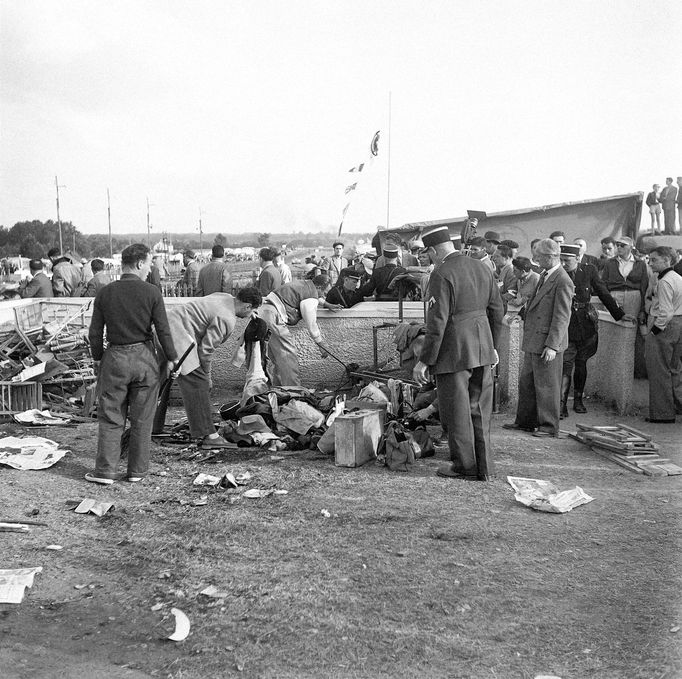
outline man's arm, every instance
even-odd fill
[[[177,360],[178,356],[174,346],[172,338],[164,302],[160,292],[157,288],[154,294],[154,298],[152,304],[152,321],[160,344],[168,361],[173,362]]]
[[[420,362],[428,366],[435,365],[439,354],[445,329],[448,322],[453,304],[453,292],[448,281],[436,270],[431,275],[429,287],[430,298],[427,302],[428,310],[428,316],[424,344],[419,358]]]
[[[53,267],[52,284],[53,291],[55,297],[63,297],[67,296],[63,274],[60,267],[58,266]]]
[[[495,349],[498,350],[499,340],[501,336],[501,332],[504,326],[503,322],[504,314],[504,307],[499,289],[494,280],[491,280],[491,288],[487,308],[487,314],[492,335]]]
[[[232,288],[231,283],[231,276],[229,271],[226,265],[222,272],[221,288],[221,292],[227,293],[231,293]]]
[[[557,283],[549,332],[545,342],[546,347],[556,352],[560,351],[560,346],[567,333],[570,320],[574,290],[573,282],[566,276],[565,280],[563,277]]]
[[[25,298],[30,298],[36,296],[36,294],[40,289],[40,281],[34,276],[30,282],[29,282],[23,287],[20,286],[18,290],[20,297]]]
[[[596,269],[589,264],[586,269],[591,290],[591,294],[596,294],[616,321],[620,321],[625,314],[616,301],[610,294],[607,287],[600,278]]]
[[[222,317],[216,316],[212,320],[208,326],[198,349],[199,359],[204,370],[208,371],[215,350],[227,340],[235,327],[235,320],[228,321]]]
[[[658,281],[657,295],[658,303],[658,314],[655,318],[654,324],[650,331],[654,334],[658,334],[664,330],[674,315],[675,308],[673,304],[673,288],[664,278]]]
[[[88,336],[93,360],[98,361],[102,359],[104,349],[103,348],[104,318],[103,312],[101,306],[101,300],[96,298],[94,303],[92,316],[89,327]]]

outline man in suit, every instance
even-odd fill
[[[176,291],[180,290],[185,294],[181,296],[186,296],[190,297],[195,296],[195,292],[198,286],[198,280],[200,269],[194,251],[187,249],[183,254],[183,263],[185,267],[182,278],[176,285]]]
[[[561,264],[573,282],[575,289],[568,332],[568,346],[563,356],[563,366],[560,419],[568,417],[567,402],[572,379],[574,384],[574,397],[573,410],[577,413],[587,413],[582,398],[587,376],[587,360],[596,354],[598,346],[598,322],[597,313],[589,300],[596,294],[616,321],[625,320],[634,321],[634,317],[627,315],[610,294],[606,285],[601,279],[595,266],[579,261],[580,245],[562,244],[561,249]]]
[[[96,297],[96,296],[100,289],[111,283],[111,279],[108,273],[104,269],[104,261],[96,258],[91,261],[90,266],[94,276],[87,282],[83,295],[85,297]]]
[[[212,247],[212,258],[210,262],[201,268],[198,278],[197,288],[195,292],[196,296],[206,296],[216,292],[231,293],[231,279],[227,264],[223,261],[224,255],[224,250],[223,246],[217,244]]]
[[[342,270],[349,265],[348,259],[343,256],[344,248],[344,244],[339,241],[333,243],[333,256],[328,261],[326,268],[327,274],[333,286],[336,285]]]
[[[413,372],[415,380],[422,385],[426,384],[432,375],[436,375],[440,418],[447,431],[451,462],[437,470],[440,477],[471,480],[487,480],[494,473],[490,442],[493,390],[492,366],[497,364],[498,356],[495,346],[500,334],[504,312],[501,297],[491,270],[473,258],[459,255],[451,241],[447,227],[435,225],[422,232],[422,240],[437,263],[429,282],[428,314],[424,344]]]
[[[559,244],[551,239],[543,239],[535,245],[534,258],[544,269],[535,292],[525,307],[523,342],[524,359],[519,381],[519,392],[516,418],[513,423],[503,424],[504,428],[531,431],[535,437],[557,436],[559,429],[563,353],[568,345],[568,332],[574,288],[574,284],[561,266]]]
[[[676,210],[678,191],[678,187],[674,185],[672,177],[666,177],[666,185],[662,190],[660,196],[664,217],[664,222],[665,234],[673,236],[676,232],[675,228],[676,216]]]
[[[235,328],[237,318],[247,318],[261,303],[261,295],[255,287],[240,289],[235,297],[225,293],[215,293],[169,309],[167,313],[172,340],[178,355],[183,355],[193,342],[195,346],[180,367],[177,381],[186,411],[191,437],[200,441],[201,449],[212,449],[224,447],[227,443],[216,431],[213,422],[210,395],[210,367],[215,350],[227,340]]]
[[[682,230],[682,176],[677,176],[676,182],[678,187],[677,196],[677,201],[678,220]]]
[[[19,297],[26,298],[49,298],[53,296],[53,290],[51,282],[43,270],[43,262],[39,259],[31,259],[29,263],[29,269],[32,277],[30,281],[26,279],[23,280],[18,289]]]

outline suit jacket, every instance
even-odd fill
[[[435,374],[452,373],[496,363],[494,351],[501,332],[504,313],[501,297],[491,269],[470,257],[453,254],[448,256],[432,272],[429,285],[429,305],[424,345],[419,357]]]
[[[18,292],[22,298],[48,298],[53,297],[53,290],[51,281],[44,272],[39,271],[26,286],[22,288],[20,287]]]
[[[678,187],[674,185],[664,187],[661,191],[659,200],[662,204],[664,208],[669,208],[675,205],[678,192]]]
[[[89,280],[85,288],[83,295],[85,297],[95,297],[100,290],[111,282],[111,279],[108,273],[104,271],[100,271]]]
[[[231,292],[231,278],[226,264],[220,260],[213,260],[202,267],[199,273],[197,287],[195,292],[196,296],[206,296],[216,292],[228,293]]]
[[[526,305],[524,321],[524,332],[522,350],[526,352],[541,354],[546,346],[558,352],[562,352],[568,347],[568,329],[571,315],[572,303],[574,292],[574,285],[569,276],[560,265],[544,282],[535,292]]]
[[[185,375],[201,366],[208,372],[214,351],[228,339],[236,324],[236,318],[232,296],[224,293],[215,293],[200,299],[194,300],[181,306],[168,308],[167,315],[172,339],[179,358],[194,341],[196,345],[181,366],[180,373]]]

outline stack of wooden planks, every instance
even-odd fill
[[[670,462],[670,460],[659,455],[660,446],[654,442],[652,436],[623,424],[619,424],[608,426],[592,426],[581,424],[577,424],[578,431],[569,436],[591,447],[593,451],[619,465],[637,473],[641,473],[651,476],[672,476],[682,474],[682,468]]]

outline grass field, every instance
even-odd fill
[[[307,451],[272,461],[270,453],[243,448],[216,462],[199,464],[179,460],[178,448],[154,447],[152,473],[143,483],[98,487],[81,480],[94,458],[96,424],[38,431],[73,451],[48,471],[22,472],[0,467],[2,518],[21,518],[32,512],[49,526],[33,528],[29,534],[0,533],[1,568],[44,566],[20,605],[0,605],[0,676],[15,679],[67,677],[455,677],[530,678],[551,674],[566,679],[671,679],[682,676],[681,632],[680,521],[682,476],[654,480],[619,468],[570,439],[547,441],[500,429],[501,415],[492,430],[499,477],[488,484],[439,479],[433,473],[446,454],[417,462],[409,473],[392,473],[373,464],[357,469],[337,469],[329,457]],[[549,479],[564,489],[579,485],[596,500],[562,516],[535,512],[515,502],[507,474]],[[289,493],[253,500],[225,491],[194,488],[191,482],[199,471],[215,474],[249,471],[254,477],[249,487],[285,489]],[[111,500],[116,507],[103,518],[72,513],[64,502],[85,497]],[[174,630],[170,607],[183,609],[193,625],[188,639],[178,644],[164,639]],[[682,463],[678,427],[652,430],[673,460]],[[615,422],[619,419],[593,404],[583,421]],[[212,584],[223,594],[215,599],[199,593]],[[209,495],[205,507],[190,504],[202,495]],[[62,551],[45,550],[50,543],[64,546]]]

